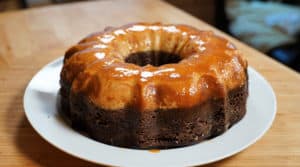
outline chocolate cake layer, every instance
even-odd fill
[[[246,111],[246,102],[248,94],[248,87],[247,82],[243,86],[235,89],[228,92],[228,98],[222,99],[211,99],[202,104],[189,108],[149,111],[141,112],[136,110],[134,106],[129,106],[121,110],[106,110],[96,107],[90,101],[79,94],[71,94],[70,99],[70,109],[67,113],[69,99],[66,101],[65,90],[61,89],[61,102],[62,110],[67,117],[72,123],[72,127],[85,131],[89,136],[98,141],[108,144],[122,147],[150,149],[151,148],[166,148],[179,147],[198,143],[206,139],[220,135],[235,123],[242,119]]]

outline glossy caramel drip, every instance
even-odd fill
[[[247,63],[233,44],[209,31],[200,31],[194,28],[184,25],[165,25],[158,23],[151,24],[145,23],[129,24],[119,28],[110,28],[103,32],[93,34],[80,41],[80,43],[71,48],[66,54],[64,62],[64,66],[61,74],[62,82],[70,84],[72,92],[84,94],[96,105],[101,108],[114,110],[123,108],[127,106],[138,106],[140,111],[148,111],[158,109],[185,108],[194,106],[212,98],[225,97],[228,91],[241,86],[247,81],[246,71],[247,67]],[[126,58],[132,53],[145,52],[150,51],[160,51],[180,55],[181,61],[175,64],[165,64],[157,67],[150,64],[144,66],[140,66],[130,63],[125,62]]]
[[[158,149],[152,149],[148,150],[150,153],[159,153],[161,151]]]

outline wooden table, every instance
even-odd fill
[[[96,165],[78,159],[64,153],[55,148],[42,139],[33,129],[25,117],[23,107],[23,96],[26,85],[37,71],[47,63],[61,56],[67,48],[89,33],[101,30],[107,26],[118,26],[129,22],[142,21],[159,21],[167,23],[185,23],[203,29],[210,29],[230,39],[245,53],[250,65],[262,74],[272,85],[276,93],[278,104],[278,112],[274,123],[272,127],[263,138],[239,154],[211,165],[218,166],[300,166],[300,85],[300,75],[272,60],[266,56],[224,34],[212,27],[176,8],[164,2],[158,1],[108,1],[85,2],[12,12],[0,14],[0,166],[84,166],[94,166]]]

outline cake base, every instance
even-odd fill
[[[82,95],[72,95],[70,99],[66,96],[65,90],[61,89],[60,93],[61,97],[61,111],[71,123],[73,128],[84,131],[92,138],[98,141],[111,145],[130,148],[148,149],[157,148],[171,148],[185,146],[195,144],[207,139],[220,135],[234,124],[244,117],[246,110],[246,102],[248,94],[248,86],[246,81],[246,84],[228,92],[228,99],[211,99],[202,104],[189,108],[149,111],[141,112],[136,110],[134,106],[129,106],[121,110],[106,110],[96,107]]]

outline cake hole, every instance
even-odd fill
[[[166,64],[172,64],[180,62],[182,60],[180,56],[176,54],[164,52],[162,51],[149,51],[145,52],[141,52],[133,53],[127,56],[125,60],[125,62],[135,64],[139,66],[145,66],[149,64],[153,66],[160,66]]]

